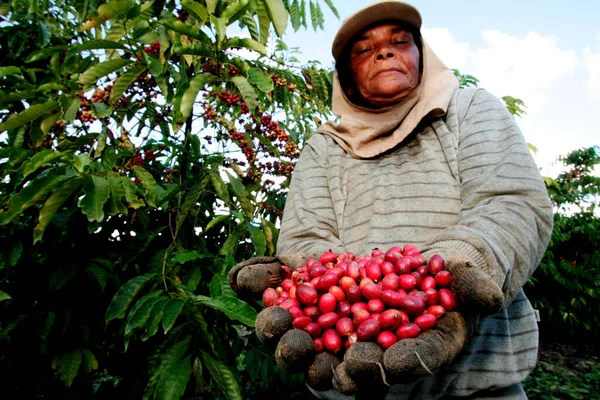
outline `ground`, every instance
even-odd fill
[[[528,395],[531,400],[540,399],[584,399],[588,400],[600,399],[600,347],[597,341],[578,339],[566,335],[559,338],[541,337],[540,342],[540,348],[538,360],[538,365],[531,375],[524,383]]]

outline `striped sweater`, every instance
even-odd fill
[[[484,90],[471,88],[456,90],[445,116],[421,125],[395,149],[374,159],[354,159],[328,136],[317,133],[307,142],[294,172],[284,212],[277,254],[284,255],[300,252],[318,253],[330,248],[338,252],[353,252],[358,255],[369,254],[373,248],[385,249],[410,242],[424,251],[428,249],[442,254],[459,251],[484,270],[504,289],[505,307],[502,312],[483,318],[470,344],[454,362],[409,386],[393,385],[387,398],[435,399],[444,396],[465,396],[482,390],[506,387],[522,381],[534,367],[537,360],[538,332],[534,311],[521,289],[540,262],[551,234],[553,213],[544,183],[514,118],[499,100]],[[334,391],[323,394],[323,398],[347,398]]]

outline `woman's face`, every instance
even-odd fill
[[[420,77],[420,53],[411,33],[400,25],[392,23],[386,23],[369,29],[356,37],[350,49],[350,69],[355,85],[355,89],[367,105],[374,107],[382,107],[394,104],[407,95],[419,85]]]

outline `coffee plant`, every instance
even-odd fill
[[[237,298],[229,286],[225,275],[234,264],[250,257],[274,254],[287,185],[301,148],[319,122],[329,116],[332,73],[316,63],[300,64],[281,39],[290,20],[292,28],[323,28],[325,18],[319,1],[275,0],[139,0],[16,0],[0,4],[0,45],[4,53],[0,65],[0,241],[0,368],[7,398],[61,398],[118,397],[172,399],[196,396],[219,399],[301,397],[303,376],[285,374],[276,367],[272,353],[263,349],[251,330],[261,303]],[[323,3],[337,16],[331,0]]]
[[[535,308],[540,309],[542,332],[552,333],[552,327],[561,326],[560,335],[567,331],[571,337],[589,338],[597,338],[600,334],[600,218],[598,214],[600,203],[600,178],[596,170],[600,164],[600,150],[597,146],[575,150],[560,158],[566,169],[554,179],[545,176],[548,192],[555,208],[553,233],[548,248],[540,265],[525,289]]]

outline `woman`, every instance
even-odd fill
[[[420,248],[427,259],[434,254],[442,255],[453,275],[455,292],[460,301],[461,320],[447,321],[434,341],[384,355],[385,371],[398,378],[408,377],[411,382],[391,386],[387,398],[435,399],[452,397],[485,398],[527,398],[520,383],[536,365],[538,334],[534,311],[521,289],[540,262],[552,231],[552,209],[544,184],[523,137],[507,109],[498,99],[481,89],[459,89],[457,81],[420,36],[421,18],[416,8],[401,2],[383,1],[357,12],[343,23],[333,42],[333,55],[336,61],[333,108],[340,122],[324,124],[307,143],[294,172],[282,223],[278,247],[280,261],[295,266],[309,254],[317,254],[329,249],[363,255],[375,248],[385,249],[410,242]],[[231,272],[233,282],[248,288],[243,282],[260,281],[259,274],[276,274],[278,263],[250,261]],[[333,390],[313,393],[321,399],[352,398]]]

